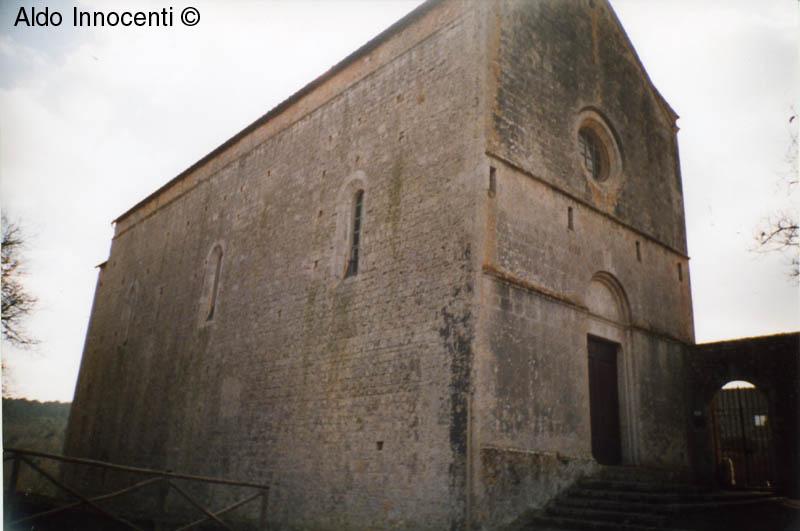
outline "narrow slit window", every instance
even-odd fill
[[[349,257],[345,277],[348,277],[357,275],[359,267],[360,250],[363,216],[363,207],[364,191],[360,190],[356,193],[354,203],[352,229]]]
[[[640,242],[638,241],[636,241],[635,246],[636,251],[636,255],[637,261],[641,262],[642,261],[641,250]]]
[[[209,277],[211,290],[208,302],[206,321],[212,320],[214,316],[218,295],[220,278],[223,253],[221,248],[218,244],[212,251],[209,262]]]
[[[681,263],[677,263],[677,267],[678,279],[681,283],[683,280],[683,270],[682,265]]]
[[[568,207],[568,212],[567,210],[568,218],[568,229],[570,230],[574,230],[574,216],[573,207]]]

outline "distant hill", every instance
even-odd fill
[[[60,454],[62,453],[65,432],[69,414],[71,403],[55,402],[42,402],[23,399],[14,399],[2,398],[2,407],[3,446],[37,450]]]
[[[2,414],[3,446],[59,454],[63,454],[63,446],[71,403],[33,401],[25,399],[16,399],[2,398]],[[18,489],[22,491],[30,490],[39,494],[56,494],[48,481],[23,465],[20,472]],[[38,460],[48,472],[57,473],[59,467],[54,462],[46,460]],[[4,462],[4,479],[8,479],[10,462]]]

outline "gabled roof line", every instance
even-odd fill
[[[289,109],[296,103],[357,60],[375,49],[397,33],[419,19],[444,0],[427,0],[420,5],[306,85],[224,142],[183,171],[138,202],[111,222],[115,224],[126,218],[187,176],[204,165],[258,128]],[[606,0],[609,11],[621,32],[633,57],[643,74],[661,107],[674,122],[679,117],[655,86],[645,68],[623,26],[610,3]]]
[[[290,108],[296,103],[357,60],[375,49],[401,30],[407,27],[430,11],[434,7],[444,0],[427,0],[420,5],[316,78],[240,131],[163,185],[138,202],[122,214],[112,221],[116,224],[126,218],[160,194],[232,146],[250,133]]]
[[[629,37],[623,25],[618,17],[609,0],[605,0],[613,19],[622,33],[628,48],[631,52],[635,61],[639,67],[654,95],[662,108],[673,121],[673,123],[680,117],[660,92],[651,79],[648,72],[640,58],[636,49]]]

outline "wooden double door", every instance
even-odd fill
[[[619,344],[592,336],[588,336],[588,353],[592,455],[600,464],[609,465],[617,465],[622,463],[620,416],[618,384],[618,360]]]

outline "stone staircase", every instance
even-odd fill
[[[711,511],[729,507],[769,502],[776,500],[771,493],[756,491],[717,491],[680,482],[658,473],[622,467],[608,467],[599,476],[581,480],[554,499],[545,509],[529,518],[522,529],[543,531],[564,530],[675,531],[680,528],[680,522],[687,514],[699,511]]]

